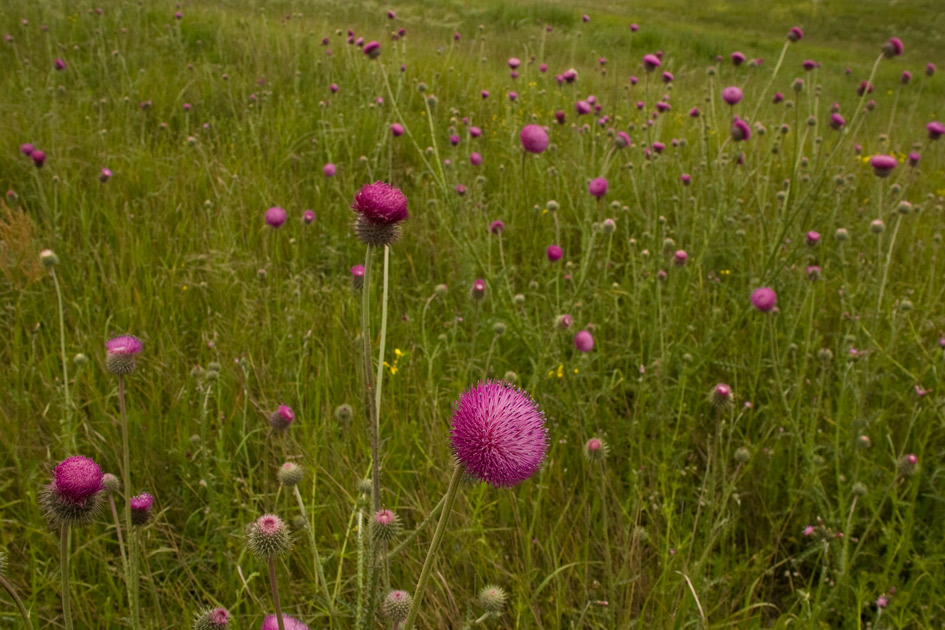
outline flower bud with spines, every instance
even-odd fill
[[[501,587],[494,585],[488,585],[479,591],[479,603],[488,613],[495,614],[500,614],[507,599],[507,595]]]
[[[230,614],[225,608],[217,607],[218,608],[207,609],[196,616],[194,620],[193,630],[224,630],[227,626],[230,618]]]
[[[303,478],[304,474],[302,467],[292,462],[285,462],[279,469],[277,476],[280,483],[287,487],[293,487],[299,484]]]
[[[406,620],[412,603],[412,597],[408,592],[400,590],[391,590],[385,597],[382,607],[382,614],[396,625]]]
[[[402,530],[400,518],[392,510],[386,509],[382,509],[374,514],[371,523],[370,531],[373,539],[379,542],[390,542],[400,534]]]
[[[250,525],[247,538],[247,547],[259,559],[266,560],[282,554],[291,549],[292,541],[286,525],[281,518],[274,514],[265,514]]]

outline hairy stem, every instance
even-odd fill
[[[131,495],[130,468],[130,455],[127,414],[125,399],[124,375],[118,375],[118,390],[122,438],[123,460],[122,479],[125,496],[124,515],[125,531],[129,533],[128,546],[128,561],[126,569],[126,585],[131,611],[132,630],[138,630],[140,626],[140,619],[137,592],[133,585],[137,579],[137,557],[134,537],[129,534],[132,530],[130,501]]]
[[[51,269],[50,272],[53,280],[57,295],[60,335],[60,342],[62,359],[64,392],[66,409],[65,416],[62,428],[68,437],[71,451],[75,451],[76,447],[74,426],[72,422],[73,418],[73,408],[69,388],[68,365],[66,353],[64,316],[64,309],[61,291],[55,269]]]
[[[276,577],[274,559],[270,556],[267,560],[274,610],[278,625],[279,630],[285,630],[282,612]]]
[[[73,630],[73,624],[69,588],[69,560],[68,537],[69,526],[67,522],[61,526],[60,545],[61,569],[61,580],[62,602],[64,621],[66,630]]]

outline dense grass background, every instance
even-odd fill
[[[514,491],[464,487],[421,616],[423,628],[461,627],[484,583],[502,584],[511,596],[499,628],[618,627],[930,627],[943,625],[943,531],[942,230],[945,148],[925,140],[925,123],[942,116],[943,78],[924,76],[926,62],[945,63],[942,14],[935,3],[666,2],[650,7],[598,2],[587,25],[567,2],[292,3],[194,2],[181,7],[102,1],[103,13],[69,2],[11,0],[0,5],[0,65],[0,184],[10,210],[0,221],[3,391],[0,395],[0,546],[10,554],[9,577],[31,605],[37,628],[60,625],[57,536],[45,526],[35,499],[55,463],[78,450],[118,473],[117,382],[104,371],[104,341],[114,334],[138,334],[146,346],[129,384],[134,489],[156,494],[158,517],[139,533],[147,554],[142,592],[147,627],[181,627],[204,604],[226,605],[240,628],[257,627],[268,608],[265,569],[244,550],[244,527],[265,510],[295,516],[295,503],[276,483],[275,470],[287,458],[306,467],[303,485],[331,587],[348,616],[354,601],[356,484],[369,468],[358,367],[360,295],[350,288],[348,269],[365,258],[347,206],[361,185],[381,178],[404,189],[412,214],[391,254],[391,306],[382,417],[384,500],[412,528],[437,503],[448,482],[451,404],[470,383],[512,372],[547,412],[553,442],[542,473]],[[77,627],[122,628],[127,610],[113,529],[106,517],[73,537]],[[329,627],[303,536],[281,570],[285,611],[316,627]],[[768,129],[737,148],[728,138],[729,115],[718,91],[733,83],[746,91],[736,113]],[[47,246],[58,252],[72,411],[66,403],[55,286],[35,261]],[[878,65],[874,111],[862,115],[856,90],[890,35],[904,38],[906,54]],[[412,590],[431,531],[391,566],[390,586]],[[923,161],[878,181],[862,157],[887,151],[903,157],[917,145]],[[550,126],[551,151],[523,159],[517,133],[531,120]],[[645,82],[640,57],[659,48],[675,83]],[[270,434],[265,416],[282,402],[294,408],[297,419],[285,438]],[[383,45],[382,57],[372,62],[335,31],[348,28]],[[755,313],[747,298],[762,284],[779,292],[779,313]],[[610,125],[575,115],[573,101],[596,93]],[[605,466],[584,460],[581,445],[594,435],[611,445]],[[717,411],[707,399],[718,381],[732,385],[737,405]],[[768,86],[789,26],[806,28]],[[592,325],[597,347],[584,356],[572,346],[574,331]],[[262,218],[273,204],[288,209],[290,221],[273,231]],[[587,181],[607,176],[611,189],[600,203],[586,194]],[[26,141],[48,153],[40,170],[17,150]],[[610,127],[629,131],[636,146],[613,152]],[[834,100],[849,123],[841,134],[826,126]],[[765,60],[759,68],[729,64],[733,49]],[[647,116],[665,93],[673,108],[646,128]],[[468,291],[477,276],[487,279],[487,298],[474,303]],[[919,456],[916,474],[900,475],[898,461],[909,452]],[[18,623],[4,592],[0,600],[0,626]],[[511,54],[522,58],[521,78],[511,81],[504,62]],[[551,265],[543,254],[552,242],[564,247],[565,260]],[[558,87],[553,75],[574,66],[578,83]],[[332,411],[344,402],[356,409],[352,421],[340,424]],[[671,146],[649,160],[642,152],[655,140]],[[557,331],[555,317],[572,313],[574,329]],[[675,268],[668,255],[685,248],[689,264]],[[392,139],[390,123],[403,122],[410,135]],[[501,240],[487,229],[498,218],[508,226]],[[824,235],[816,248],[803,243],[808,229]],[[605,216],[617,221],[614,235],[598,229]],[[823,63],[811,74],[799,67],[807,57]],[[769,103],[779,89],[795,107]],[[808,280],[807,265],[823,267],[819,281]],[[327,161],[339,167],[334,179],[321,174]],[[102,166],[115,172],[109,183],[97,181]],[[300,221],[307,207],[318,215],[311,226]],[[468,164],[471,150],[483,154],[482,167]],[[483,138],[470,139],[468,125],[483,127]],[[218,381],[202,369],[221,363]]]

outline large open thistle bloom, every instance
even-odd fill
[[[399,235],[398,224],[408,217],[407,198],[400,190],[384,182],[379,181],[366,185],[355,195],[351,208],[359,215],[355,227],[356,234],[363,243],[376,246],[388,245],[394,242]]]
[[[104,493],[103,474],[100,467],[90,458],[79,455],[66,458],[56,466],[53,481],[42,491],[40,500],[45,516],[54,527],[64,524],[79,525],[91,521],[101,503]]]
[[[298,620],[287,615],[283,614],[282,619],[285,629],[286,630],[309,630],[308,626]],[[274,614],[269,614],[264,620],[261,627],[261,630],[278,630],[278,620]]]
[[[506,383],[489,380],[470,387],[457,401],[452,420],[451,441],[455,455],[468,474],[496,487],[512,487],[528,479],[540,468],[548,449],[547,429],[544,424],[544,415],[534,400],[525,392]]]
[[[135,337],[130,335],[125,335],[113,338],[106,342],[106,367],[109,372],[118,375],[127,374],[135,370],[135,356],[141,352],[143,346],[141,341]]]

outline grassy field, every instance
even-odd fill
[[[929,61],[945,68],[945,16],[936,2],[664,2],[638,7],[611,0],[580,10],[565,2],[238,2],[138,3],[5,0],[0,6],[0,192],[9,190],[0,209],[0,375],[0,548],[7,556],[6,577],[30,610],[33,628],[62,627],[59,533],[45,522],[38,499],[58,461],[79,452],[156,498],[152,519],[132,533],[140,551],[140,628],[189,627],[195,611],[225,605],[236,628],[257,628],[271,611],[267,567],[246,549],[247,526],[266,511],[296,520],[300,505],[275,474],[286,460],[305,468],[300,490],[326,579],[318,580],[308,532],[294,524],[294,549],[277,563],[284,612],[315,628],[356,628],[359,605],[358,543],[370,514],[358,482],[372,473],[362,355],[362,290],[352,288],[351,266],[366,263],[349,205],[364,183],[386,180],[407,195],[410,215],[389,255],[389,292],[380,416],[382,500],[412,533],[434,511],[451,478],[450,422],[455,400],[481,378],[507,379],[531,394],[546,414],[550,446],[545,464],[533,478],[510,490],[469,482],[460,489],[418,618],[417,628],[928,628],[945,626],[945,418],[943,404],[945,142],[928,139],[926,123],[945,118],[943,74],[925,75]],[[109,508],[70,537],[73,616],[77,628],[134,628],[115,525]],[[132,466],[123,471],[117,378],[106,371],[105,340],[126,333],[143,340],[136,371],[125,378]],[[436,523],[433,518],[380,573],[380,587],[414,591]],[[383,252],[377,251],[368,285],[373,361],[380,360]],[[551,145],[542,155],[524,153],[518,134],[532,122],[547,127]],[[477,593],[491,583],[509,593],[502,613],[483,620]],[[0,628],[23,626],[13,600],[0,588]],[[759,313],[749,298],[759,286],[777,291],[777,309]],[[283,403],[295,411],[289,431],[272,431],[268,416]],[[899,164],[887,178],[874,177],[868,158],[890,153]],[[346,42],[349,31],[382,45],[376,60]],[[752,134],[744,143],[730,137],[733,115],[748,121]],[[263,217],[273,205],[286,209],[289,220],[276,230]],[[877,60],[892,35],[904,40],[904,54]],[[740,86],[745,98],[731,109],[720,97],[725,86]],[[573,342],[579,329],[593,333],[594,350],[580,353]],[[584,456],[590,438],[607,442],[606,460]],[[574,105],[592,94],[601,111],[579,117]],[[42,169],[19,150],[25,142],[46,153]],[[640,58],[660,50],[663,66],[647,74]],[[587,193],[597,176],[610,183],[600,200]],[[731,386],[731,403],[712,399],[719,383]],[[785,47],[785,33],[797,24],[806,36]],[[47,247],[59,257],[53,268],[39,264]],[[477,278],[486,280],[485,298],[471,298]],[[575,83],[555,81],[569,67],[578,70]],[[616,131],[628,132],[632,146],[616,147]],[[834,102],[846,125],[829,127]],[[564,249],[557,263],[545,256],[552,243]],[[505,60],[522,59],[514,80]],[[872,73],[873,93],[856,93]],[[750,60],[735,68],[734,50]],[[397,627],[379,615],[375,627]]]

